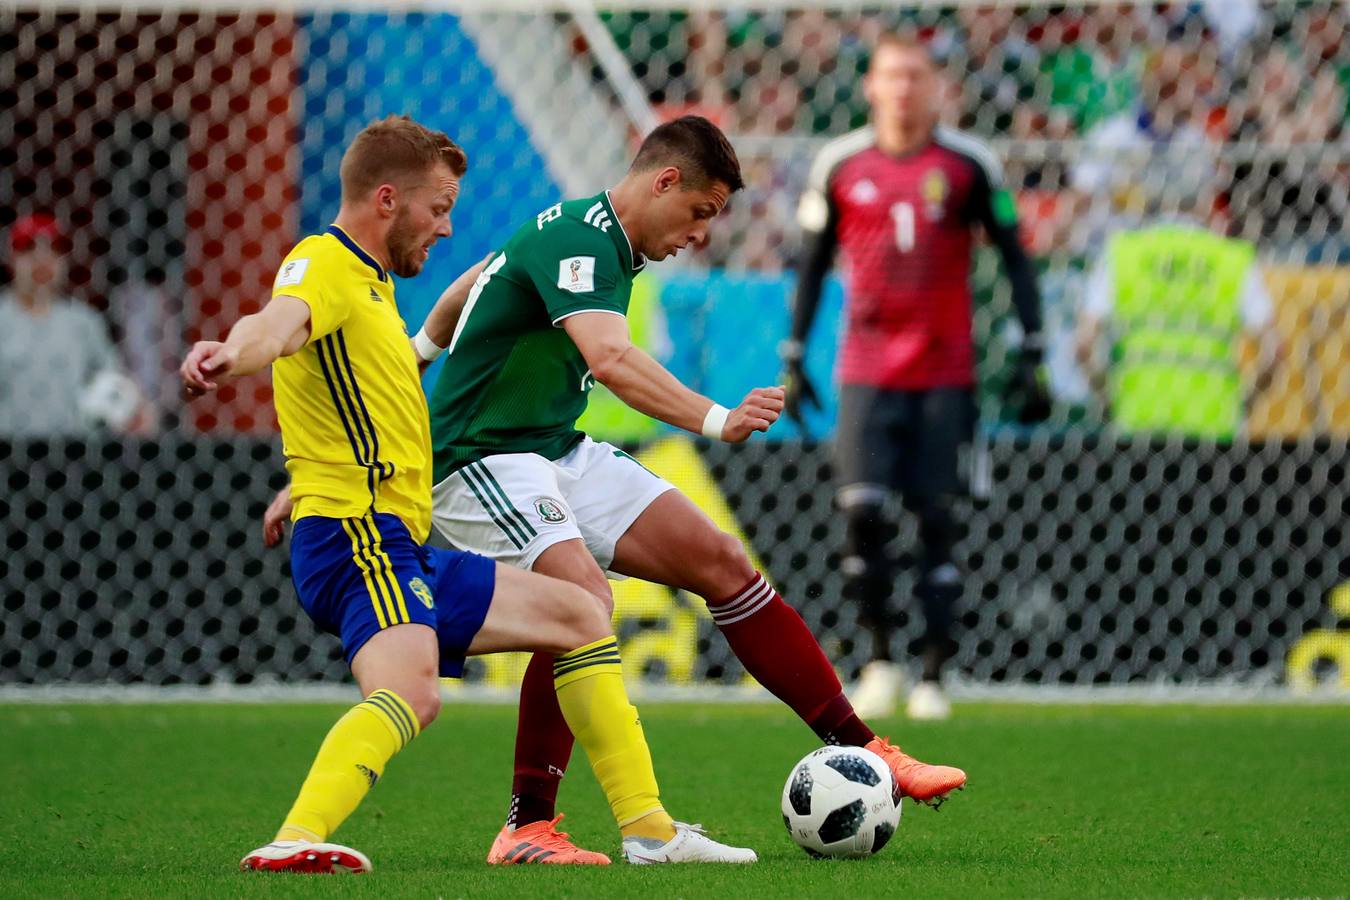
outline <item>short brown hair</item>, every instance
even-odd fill
[[[737,156],[725,134],[708,119],[697,116],[684,116],[658,126],[648,135],[640,147],[629,170],[637,172],[668,166],[679,167],[683,179],[692,187],[701,189],[715,181],[725,183],[732,193],[743,188],[744,184]]]
[[[392,115],[372,122],[357,135],[343,156],[340,167],[340,177],[344,199],[362,197],[383,183],[400,183],[423,174],[439,161],[447,165],[456,178],[462,177],[467,169],[467,157],[464,151],[444,133],[430,130],[405,115]]]
[[[884,32],[878,38],[871,51],[868,61],[869,72],[873,61],[883,48],[891,48],[903,51],[915,51],[921,54],[930,66],[936,67],[936,61],[929,46],[915,35],[907,32]]]

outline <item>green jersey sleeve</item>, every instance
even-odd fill
[[[613,243],[599,230],[588,225],[575,225],[565,220],[550,222],[532,242],[522,266],[541,297],[553,324],[557,325],[566,317],[580,312],[597,311],[625,314],[626,292],[621,289],[620,262]]]

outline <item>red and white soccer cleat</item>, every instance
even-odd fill
[[[302,841],[275,841],[250,853],[240,861],[240,869],[247,871],[264,871],[306,874],[326,874],[339,873],[362,874],[371,872],[371,861],[359,851],[337,844]]]
[[[888,738],[876,737],[863,748],[880,756],[890,768],[900,791],[914,800],[937,809],[952,791],[963,789],[966,782],[965,771],[955,767],[926,764],[913,758],[889,742]]]
[[[564,817],[560,814],[551,821],[534,822],[514,829],[504,826],[495,839],[486,861],[494,865],[529,864],[540,863],[544,864],[607,865],[612,861],[605,854],[580,848],[571,842],[568,834],[557,830],[556,825]]]

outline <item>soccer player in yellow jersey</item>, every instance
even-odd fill
[[[341,717],[326,736],[296,799],[273,842],[243,857],[244,869],[298,872],[370,871],[365,855],[327,840],[381,777],[389,760],[435,719],[440,707],[438,676],[459,676],[466,655],[530,649],[556,654],[555,687],[569,726],[583,745],[623,834],[676,843],[685,850],[671,861],[752,862],[754,851],[724,846],[672,820],[661,805],[648,747],[622,681],[617,645],[604,607],[578,586],[492,562],[483,556],[423,546],[430,527],[430,446],[428,413],[413,349],[395,303],[390,273],[409,278],[420,272],[435,241],[451,234],[450,217],[466,167],[465,153],[447,137],[401,116],[374,122],[357,136],[341,161],[342,204],[334,226],[299,243],[279,268],[270,302],[258,313],[239,319],[225,342],[198,341],[179,370],[190,398],[214,390],[223,379],[271,368],[294,505],[291,563],[298,598],[319,629],[338,635],[364,699]],[[607,856],[573,848],[560,833],[532,842],[515,862],[536,862],[554,853],[587,853],[579,862],[608,863]]]

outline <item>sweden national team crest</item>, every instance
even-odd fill
[[[411,590],[427,609],[434,609],[434,600],[432,592],[427,584],[419,577],[414,577],[409,583]]]
[[[949,183],[945,174],[941,169],[933,169],[924,174],[921,189],[926,217],[930,221],[938,221],[943,218],[945,211],[945,204],[949,191]]]
[[[535,510],[543,522],[550,524],[559,524],[567,521],[567,515],[561,503],[549,497],[541,497],[534,501]]]

